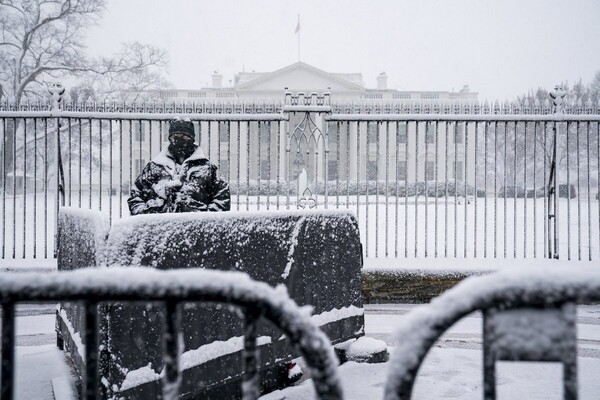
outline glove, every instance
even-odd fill
[[[177,192],[175,198],[176,211],[181,212],[207,211],[208,211],[208,206],[200,201],[193,199],[190,194],[183,192]]]
[[[169,199],[172,194],[178,192],[182,186],[182,182],[178,179],[173,180],[163,180],[152,186],[152,190],[161,198],[165,199]]]
[[[164,205],[164,201],[162,198],[158,197],[158,198],[148,200],[146,203],[147,207],[150,208],[158,208],[163,206]]]

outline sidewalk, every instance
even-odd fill
[[[457,323],[436,344],[423,364],[415,386],[414,399],[481,399],[482,393],[481,314],[475,313]],[[57,379],[63,383],[74,381],[64,355],[55,347],[54,316],[55,305],[43,304],[28,305],[24,304],[17,307],[16,370],[16,399],[29,399],[53,400],[52,381]],[[562,399],[562,367],[556,363],[517,363],[499,362],[497,368],[498,398]],[[596,399],[600,389],[600,329],[600,305],[578,307],[578,358],[580,399]],[[350,362],[341,366],[339,370],[345,392],[345,399],[382,399],[389,363],[379,364],[358,364]],[[403,304],[374,304],[365,306],[365,329],[368,336],[386,341],[392,353],[398,339],[392,334],[404,315],[419,306]],[[312,381],[308,380],[298,385],[263,396],[264,400],[314,399]],[[32,268],[53,269],[47,262],[28,266]]]
[[[459,322],[448,331],[432,349],[423,364],[416,381],[413,399],[482,399],[481,314],[473,314]],[[517,399],[521,398],[545,400],[562,399],[562,365],[555,363],[498,362],[497,367],[497,399]],[[597,399],[600,388],[600,306],[578,306],[578,341],[579,399]],[[350,361],[339,368],[346,400],[383,399],[383,392],[390,364],[359,364]],[[404,315],[417,306],[401,304],[382,304],[378,305],[365,305],[366,335],[386,341],[392,353],[397,340],[392,333]],[[308,380],[297,386],[263,396],[261,400],[306,400],[314,398],[312,382]]]

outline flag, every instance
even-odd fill
[[[298,14],[298,20],[296,28],[294,33],[296,34],[297,33],[300,31],[300,18]]]

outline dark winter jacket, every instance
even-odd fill
[[[217,167],[209,162],[200,147],[187,159],[182,163],[178,165],[166,146],[154,159],[145,166],[133,185],[128,203],[131,215],[156,213],[204,211],[230,211],[230,194],[228,184],[217,175]]]

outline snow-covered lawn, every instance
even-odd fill
[[[350,209],[358,218],[366,257],[433,258],[455,257],[466,258],[480,257],[495,258],[530,258],[535,256],[543,259],[546,240],[544,235],[545,211],[543,198],[533,199],[471,198],[466,203],[463,197],[433,198],[420,196],[416,204],[414,197],[358,196],[328,197],[328,208]],[[0,247],[9,258],[32,258],[35,250],[36,257],[53,257],[54,241],[54,198],[51,192],[48,198],[48,211],[44,209],[44,193],[38,193],[34,204],[34,195],[17,196],[14,202],[9,196],[5,202],[0,201],[0,227],[5,216],[4,237],[0,239]],[[589,260],[590,252],[593,260],[600,260],[600,205],[592,193],[588,207],[587,195],[572,199],[560,199],[559,217],[561,258]],[[260,211],[286,209],[286,195],[280,195],[278,203],[277,196],[232,196],[232,211]],[[105,196],[100,204],[99,197],[92,197],[92,209],[100,209],[108,216],[110,207],[113,220],[129,216],[125,192],[124,197],[114,196]],[[88,194],[84,192],[81,201],[82,208],[89,208]],[[70,205],[79,206],[78,194],[73,193]],[[318,208],[325,208],[324,196],[317,196]],[[296,209],[297,199],[290,197],[290,209]]]

